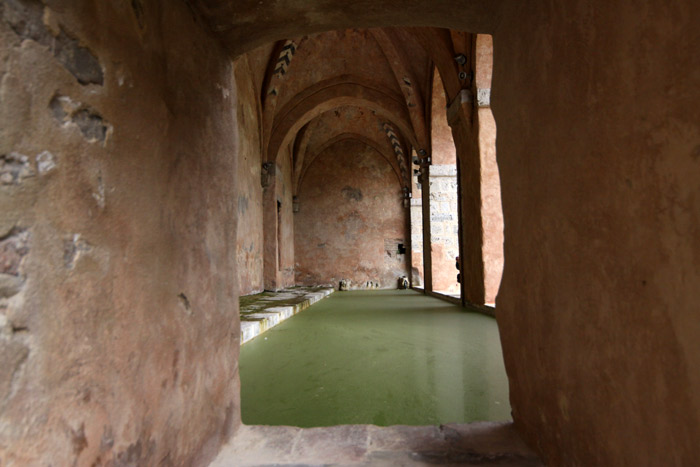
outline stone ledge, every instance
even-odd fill
[[[344,425],[321,428],[300,428],[284,426],[241,426],[220,452],[211,467],[279,465],[348,465],[397,466],[442,465],[543,466],[541,460],[521,439],[511,422],[477,422],[469,424],[451,424],[436,426],[403,426],[379,427],[371,425]]]
[[[278,292],[264,292],[259,294],[240,297],[241,340],[242,344],[250,340],[294,315],[300,312],[329,295],[335,290],[330,287],[301,287],[297,288],[285,289]]]

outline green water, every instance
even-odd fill
[[[240,359],[242,419],[245,424],[288,425],[303,427],[328,426],[341,424],[420,425],[460,422],[510,420],[508,389],[495,319],[479,314],[466,312],[459,307],[411,290],[337,292],[242,346]]]

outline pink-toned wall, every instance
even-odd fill
[[[409,209],[403,207],[400,187],[392,168],[380,154],[360,141],[347,140],[328,147],[309,167],[301,184],[299,193],[300,209],[295,215],[296,278],[298,284],[332,284],[336,286],[341,279],[351,280],[351,287],[362,287],[369,281],[376,283],[382,288],[396,288],[398,276],[407,275],[406,254],[399,255],[396,249],[398,243],[406,243],[406,217]]]
[[[699,2],[572,0],[557,3],[514,3],[494,35],[495,56],[492,105],[498,126],[498,154],[505,224],[505,269],[496,306],[515,422],[530,444],[540,450],[549,465],[696,465],[700,435],[700,268],[700,53]]]

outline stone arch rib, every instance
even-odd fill
[[[366,108],[376,113],[379,117],[393,122],[405,138],[415,145],[416,141],[410,121],[410,117],[406,108],[403,96],[364,79],[348,76],[343,76],[320,82],[299,93],[278,112],[274,120],[266,147],[265,160],[270,161],[275,161],[280,149],[291,142],[296,133],[308,122],[325,112],[343,106],[353,106]]]

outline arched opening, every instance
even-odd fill
[[[509,419],[507,389],[495,324],[491,319],[466,323],[455,305],[419,301],[420,296],[411,291],[388,293],[411,279],[414,286],[426,284],[423,292],[462,304],[455,262],[463,250],[476,255],[466,270],[472,286],[467,301],[477,298],[473,305],[483,305],[485,272],[481,237],[468,240],[470,248],[460,247],[459,216],[470,215],[470,224],[482,225],[480,174],[469,174],[477,183],[460,193],[476,203],[477,210],[460,209],[457,155],[481,170],[477,132],[472,132],[471,119],[478,120],[463,92],[475,94],[472,76],[477,63],[472,35],[449,31],[354,29],[288,39],[248,54],[244,60],[259,64],[269,53],[261,122],[266,140],[263,165],[264,193],[277,193],[268,200],[278,202],[282,192],[275,184],[291,175],[293,207],[293,269],[296,287],[331,287],[342,290],[371,291],[366,295],[355,294],[356,299],[329,298],[337,307],[311,321],[295,318],[281,325],[289,337],[296,323],[305,323],[300,335],[312,334],[318,347],[307,348],[302,356],[280,366],[280,358],[265,353],[279,344],[277,328],[265,334],[265,345],[258,339],[246,344],[241,358],[243,423],[310,426],[347,423],[418,424]],[[446,352],[444,358],[426,360],[418,374],[409,366],[388,381],[380,370],[362,377],[377,384],[374,397],[363,398],[363,418],[342,417],[344,406],[358,406],[353,393],[338,385],[343,375],[363,374],[364,369],[351,366],[376,351],[369,347],[355,358],[331,363],[330,357],[352,355],[363,333],[357,328],[357,339],[350,338],[352,326],[326,343],[323,338],[350,316],[362,316],[387,351],[394,352],[405,344],[390,337],[403,316],[390,310],[393,306],[415,308],[413,313],[405,314],[405,331],[417,338],[399,357]],[[272,308],[244,308],[245,342],[251,341],[248,329],[256,324],[261,332],[292,315],[267,293],[257,297]],[[416,387],[431,387],[423,395],[440,404],[418,404],[414,412],[398,413],[390,404],[376,405],[399,382],[410,399],[408,375],[413,375]],[[465,335],[475,331],[491,343],[466,351],[459,339],[446,339],[438,351],[429,335]],[[264,284],[267,291],[281,290],[278,298],[293,308],[296,291],[282,283],[276,267],[273,280]],[[363,315],[357,308],[352,315],[334,314],[362,297],[375,297],[377,312]],[[281,242],[278,235],[264,234],[277,245],[264,247],[271,257],[276,253],[281,264]],[[305,376],[314,380],[312,384],[287,395],[285,387],[297,385]],[[328,364],[341,371],[334,380],[323,379],[323,368]],[[306,396],[313,395],[328,411],[315,410]],[[423,241],[430,247],[423,259],[417,254]],[[293,400],[288,407],[260,401]],[[466,381],[481,381],[482,391]],[[253,295],[244,298],[247,304],[257,299]],[[337,352],[342,341],[346,352]],[[455,144],[453,132],[462,138]],[[308,359],[311,354],[326,360]],[[262,379],[266,369],[274,371]],[[283,222],[278,215],[276,229]]]
[[[435,67],[431,91],[431,138],[432,158],[430,166],[425,169],[428,180],[428,195],[430,219],[430,242],[432,291],[461,299],[460,272],[458,267],[460,260],[457,161],[457,152],[446,114],[447,102],[439,72]]]
[[[458,155],[461,230],[462,298],[471,303],[489,303],[498,283],[488,266],[484,188],[478,121],[479,84],[469,85],[474,37],[455,30],[492,34],[497,48],[491,105],[498,122],[498,161],[505,229],[505,267],[495,301],[518,433],[552,465],[694,464],[700,435],[700,329],[697,321],[699,160],[698,2],[649,0],[640,8],[635,2],[475,0],[382,2],[323,0],[273,2],[208,0],[115,2],[7,0],[0,2],[0,134],[0,349],[4,364],[0,376],[0,457],[5,465],[206,464],[231,435],[229,464],[242,465],[267,447],[276,456],[256,458],[258,463],[354,464],[375,461],[458,462],[475,455],[493,461],[535,460],[528,451],[483,447],[484,431],[474,426],[378,429],[368,425],[317,430],[241,426],[238,371],[239,336],[238,293],[264,289],[264,268],[273,271],[275,284],[287,281],[284,251],[272,250],[270,269],[262,261],[267,231],[283,244],[285,217],[295,211],[294,190],[302,172],[304,147],[315,147],[311,120],[287,141],[283,136],[272,160],[267,155],[276,110],[314,83],[366,69],[386,58],[373,74],[407,110],[400,119],[382,118],[367,136],[380,148],[392,130],[397,140],[394,155],[405,204],[414,163],[404,155],[431,156],[426,127],[425,71],[436,65],[443,81]],[[303,80],[293,78],[296,56],[316,33],[361,36],[360,61],[319,54]],[[263,229],[263,197],[270,196],[270,224]],[[348,27],[394,27],[369,35]],[[263,178],[275,180],[276,188],[263,192]],[[512,424],[498,431],[517,441]]]

